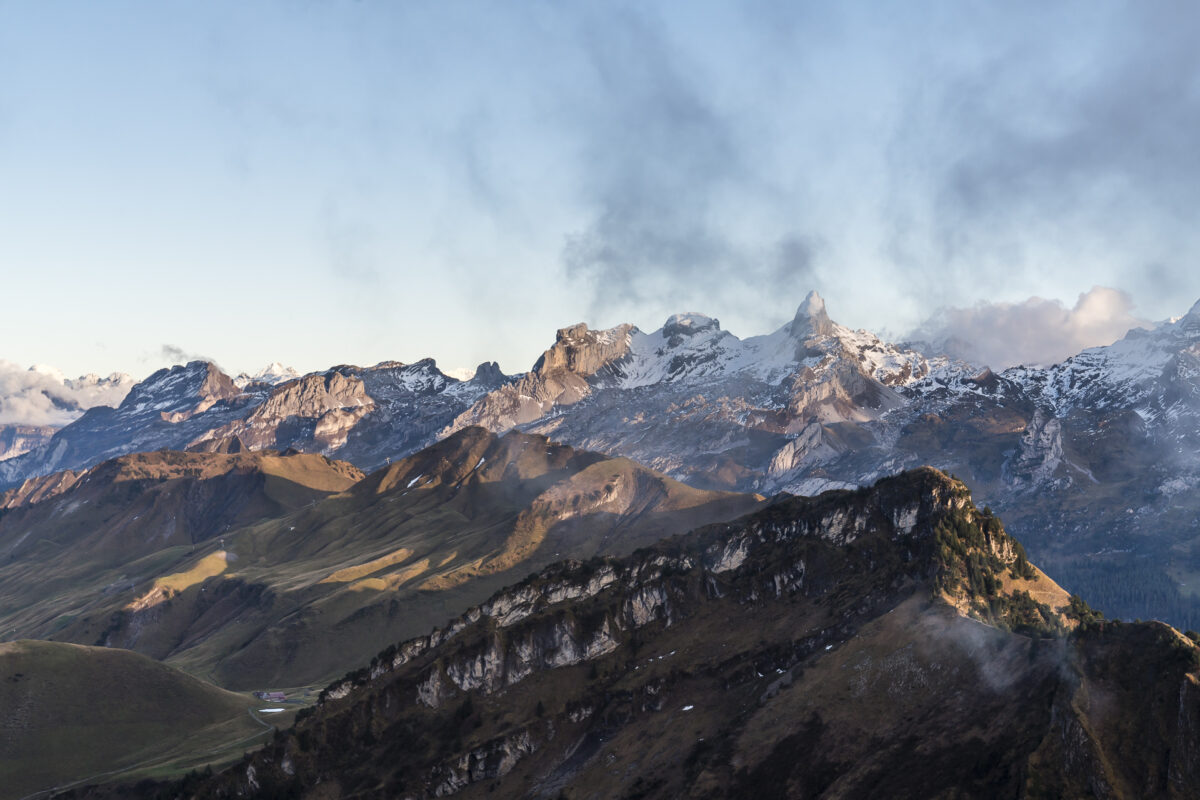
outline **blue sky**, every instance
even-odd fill
[[[1129,294],[1119,313],[1154,319],[1182,313],[1199,297],[1200,148],[1193,143],[1200,119],[1200,11],[1191,3],[772,3],[30,2],[0,3],[0,360],[52,364],[71,374],[119,370],[142,376],[180,352],[212,358],[234,373],[277,359],[301,369],[432,356],[446,369],[497,358],[509,373],[528,368],[559,327],[581,320],[598,327],[629,321],[652,330],[672,311],[702,310],[742,336],[773,330],[787,320],[810,287],[822,291],[836,320],[899,335],[938,324],[939,309],[1049,297],[1070,306],[1097,284]]]

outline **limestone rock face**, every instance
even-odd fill
[[[585,377],[593,375],[629,353],[630,345],[629,334],[636,329],[628,323],[609,330],[590,330],[586,324],[581,323],[557,331],[555,344],[543,354],[533,368],[534,373],[551,374],[562,371]]]
[[[782,476],[808,466],[833,459],[838,455],[839,451],[828,439],[820,423],[813,422],[801,430],[797,437],[788,441],[772,458],[767,472],[774,476]]]
[[[28,425],[8,424],[0,424],[0,461],[16,457],[45,444],[51,439],[57,429],[53,427]]]
[[[120,409],[142,410],[148,407],[158,410],[160,418],[171,423],[183,422],[210,409],[219,402],[234,398],[241,393],[228,376],[223,373],[212,363],[194,361],[184,366],[177,366],[158,371],[142,382],[134,386],[121,404]]]
[[[503,374],[498,363],[494,362],[483,362],[477,368],[471,381],[481,388],[485,388],[489,390],[500,388],[509,381],[508,377]]]
[[[537,420],[557,407],[573,405],[592,393],[594,382],[601,382],[617,373],[621,361],[629,356],[631,333],[637,330],[631,325],[623,325],[607,330],[590,330],[586,324],[579,324],[558,330],[555,344],[540,357],[531,371],[516,381],[488,394],[456,418],[443,433],[449,433],[471,425],[478,425],[499,432]]]
[[[375,408],[375,402],[367,395],[362,379],[353,376],[347,377],[338,371],[323,375],[315,374],[281,384],[271,392],[270,396],[247,417],[218,430],[205,438],[218,441],[235,436],[249,449],[258,449],[296,446],[295,427],[303,426],[311,429],[311,440],[321,451],[332,452],[344,443],[348,431]]]
[[[1064,457],[1062,422],[1039,407],[1035,412],[1020,440],[1020,447],[1012,469],[1015,479],[1026,486],[1035,487],[1052,480]]]

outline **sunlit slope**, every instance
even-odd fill
[[[306,684],[331,679],[377,651],[385,643],[427,630],[541,566],[561,558],[624,553],[703,523],[736,517],[764,502],[758,496],[696,490],[623,459],[612,459],[562,446],[541,437],[514,433],[501,437],[473,427],[370,476],[348,491],[280,518],[226,533],[182,562],[110,595],[107,606],[66,624],[59,634],[76,641],[94,641],[137,650],[207,676],[223,686],[246,689]]]
[[[250,747],[265,730],[248,714],[253,705],[249,698],[222,690],[173,668],[128,651],[26,640],[0,644],[0,799],[16,798],[82,779],[101,780],[135,766],[144,765],[190,750],[215,752],[242,743]]]
[[[314,455],[281,455],[268,453],[206,454],[163,451],[124,456],[81,473],[65,472],[32,481],[0,496],[0,638],[53,638],[74,619],[110,607],[113,594],[174,570],[176,566],[220,539],[226,531],[287,513],[349,488],[363,476],[355,467]],[[92,645],[96,638],[74,640]]]

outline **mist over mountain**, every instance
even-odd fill
[[[17,425],[32,427],[60,427],[78,418],[88,409],[98,406],[114,406],[119,404],[136,382],[129,375],[114,373],[106,377],[90,374],[71,379],[54,368],[38,365],[25,369],[12,362],[0,359],[0,426]]]
[[[1047,366],[1064,360],[1089,347],[1109,345],[1135,328],[1153,328],[1152,324],[1131,314],[1132,302],[1127,293],[1105,287],[1096,287],[1081,295],[1071,309],[1058,301],[1031,298],[1021,303],[978,303],[971,307],[942,309],[907,337],[925,342],[927,350],[998,370],[1018,365]]]

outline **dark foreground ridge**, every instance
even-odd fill
[[[858,490],[781,500],[736,522],[710,526],[623,557],[553,564],[431,634],[387,649],[365,667],[326,688],[319,705],[264,747],[227,771],[174,783],[82,790],[74,796],[159,798],[636,797],[1194,797],[1200,795],[1200,650],[1167,625],[1105,623],[1030,565],[995,517],[974,507],[964,486],[932,469],[918,469]]]

